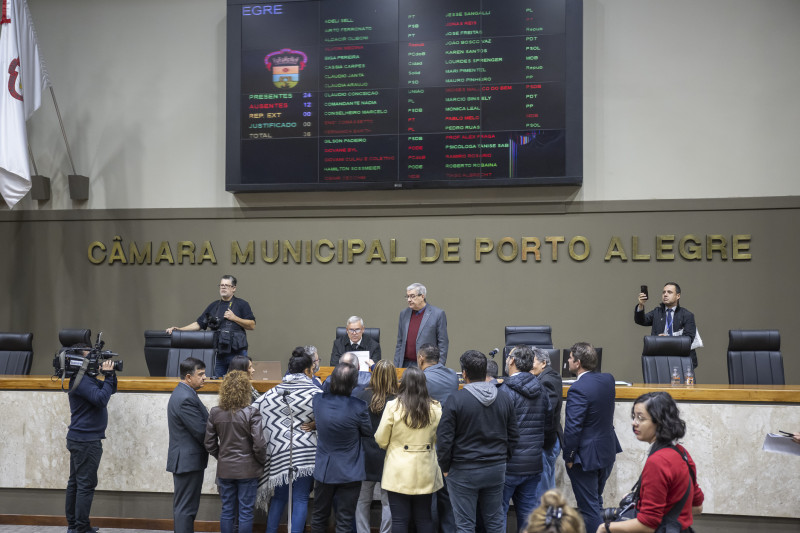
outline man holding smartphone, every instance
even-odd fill
[[[634,320],[636,324],[643,326],[651,326],[651,335],[687,336],[694,341],[697,333],[694,314],[679,305],[681,294],[680,286],[674,282],[667,282],[662,289],[662,300],[659,306],[645,314],[644,309],[644,303],[648,300],[647,287],[643,286],[638,298],[638,303],[634,312]],[[698,366],[698,362],[695,350],[691,350],[690,354],[694,367]]]

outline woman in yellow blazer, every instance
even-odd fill
[[[424,373],[416,367],[409,367],[404,372],[397,399],[387,403],[375,436],[376,442],[387,451],[385,460],[381,486],[388,494],[392,518],[392,533],[407,533],[410,521],[415,522],[417,533],[435,533],[431,513],[432,494],[443,486],[442,474],[438,464],[435,446],[436,432],[442,413],[441,404],[429,396]]]

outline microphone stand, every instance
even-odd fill
[[[293,464],[293,432],[294,422],[292,410],[287,397],[289,393],[289,390],[284,390],[282,396],[287,407],[290,420],[289,430],[290,434],[289,467],[288,486],[289,487],[288,494],[287,527],[287,532],[291,533],[293,506],[292,502],[293,496],[293,482],[296,469]]]

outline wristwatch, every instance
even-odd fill
[[[612,533],[610,529],[610,527],[609,522],[604,522],[606,532],[608,533]]]

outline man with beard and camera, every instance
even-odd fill
[[[196,331],[208,329],[215,331],[216,364],[213,377],[222,378],[227,372],[230,361],[237,355],[247,355],[247,343],[246,330],[254,331],[256,323],[254,315],[248,302],[235,296],[237,281],[233,275],[226,275],[221,278],[219,285],[220,299],[209,304],[205,310],[195,322],[183,327],[170,327],[165,331],[170,335],[174,330],[185,331]]]
[[[114,361],[106,359],[100,366],[99,370],[104,376],[104,380],[98,379],[96,371],[80,371],[71,377],[69,391],[69,399],[71,418],[66,440],[70,458],[70,470],[66,493],[65,511],[68,524],[68,533],[94,533],[99,530],[90,526],[89,516],[95,490],[98,482],[97,473],[103,450],[101,440],[105,438],[105,432],[108,421],[107,405],[112,394],[117,393],[117,380]],[[85,358],[90,352],[89,345],[75,345]]]

